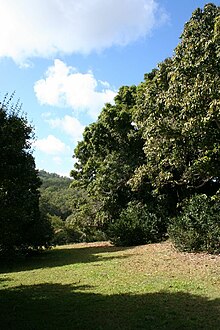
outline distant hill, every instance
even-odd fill
[[[72,202],[73,190],[70,186],[72,180],[70,178],[61,176],[55,173],[49,173],[43,170],[39,170],[39,177],[42,182],[42,184],[39,190],[40,192],[40,209],[43,214],[48,214],[52,216],[56,215],[64,220],[72,213],[71,208],[72,210]]]
[[[49,187],[59,189],[65,189],[69,187],[72,180],[71,179],[67,177],[61,176],[55,173],[50,173],[43,170],[40,170],[39,172],[39,176],[42,182],[41,189],[42,190],[43,188],[43,190]]]

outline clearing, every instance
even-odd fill
[[[109,330],[122,329],[126,330],[145,329],[195,329],[220,330],[220,255],[179,253],[175,250],[170,242],[126,248],[115,247],[106,241],[98,243],[78,244],[57,247],[38,256],[5,265],[0,264],[0,329],[46,329],[75,329],[96,330],[100,329]]]

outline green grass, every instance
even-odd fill
[[[87,330],[94,329],[127,329],[188,329],[203,330],[220,329],[220,256],[214,256],[203,254],[189,254],[176,252],[169,242],[161,244],[154,244],[131,248],[119,248],[111,246],[107,243],[79,244],[68,246],[63,246],[26,260],[20,260],[15,263],[11,262],[6,265],[0,264],[0,329],[83,329]]]

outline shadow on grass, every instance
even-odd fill
[[[63,248],[55,249],[44,251],[38,255],[20,259],[8,260],[0,260],[0,273],[6,273],[37,269],[42,268],[49,268],[73,264],[78,263],[85,263],[98,262],[105,261],[113,259],[121,259],[128,258],[130,255],[122,256],[113,253],[123,251],[129,249],[124,247],[106,246],[88,246],[90,247],[72,248]],[[104,256],[105,253],[109,255]]]
[[[47,284],[28,286],[21,286],[11,289],[2,290],[0,302],[0,327],[2,330],[21,329],[43,329],[47,330],[54,329],[81,329],[96,330],[101,329],[105,330],[122,329],[128,330],[143,329],[185,329],[196,330],[205,329],[210,330],[219,329],[220,321],[220,299],[210,301],[203,297],[188,294],[180,292],[176,293],[162,292],[139,295],[121,294],[123,295],[105,295],[90,293],[90,287],[82,287],[71,285],[51,284]]]

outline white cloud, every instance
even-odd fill
[[[47,138],[39,139],[38,140],[34,142],[34,147],[36,147],[36,148],[44,153],[51,155],[56,155],[64,153],[69,149],[63,142],[54,136],[49,134]]]
[[[83,126],[77,118],[67,115],[63,117],[65,118],[59,119],[61,118],[52,119],[48,120],[48,122],[52,128],[59,128],[67,134],[71,136],[74,142],[77,142],[82,139],[82,134],[84,130],[85,126]]]
[[[58,156],[54,156],[53,158],[53,162],[57,164],[57,165],[61,165],[63,161],[62,162],[62,158]]]
[[[96,80],[92,72],[84,73],[77,72],[75,68],[68,66],[60,60],[56,59],[53,66],[49,67],[46,73],[45,78],[40,80],[35,83],[34,88],[37,99],[42,104],[47,104],[53,106],[68,106],[72,108],[76,111],[86,110],[94,120],[106,102],[112,102],[117,92],[110,88],[108,82],[100,82]]]
[[[61,53],[65,54],[78,53],[88,53],[92,51],[99,51],[113,45],[126,45],[150,33],[153,28],[166,18],[156,0],[68,0],[0,0],[0,7],[1,18],[0,23],[1,39],[0,50],[0,56],[7,56],[12,58],[16,62],[21,64],[30,58],[35,56],[42,57],[49,57]]]
[[[47,118],[51,117],[52,113],[50,112],[45,112],[41,114],[41,116],[43,119],[47,119]]]

